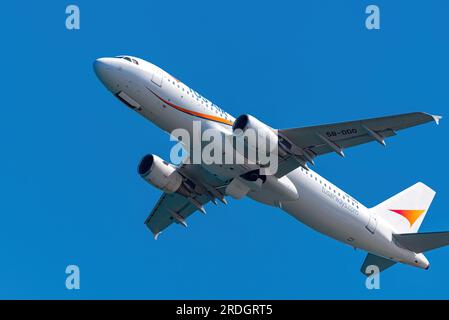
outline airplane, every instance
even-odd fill
[[[312,170],[315,158],[333,152],[344,158],[344,149],[373,141],[385,146],[385,139],[395,135],[400,130],[430,122],[438,123],[442,117],[421,112],[417,112],[353,121],[288,129],[274,129],[250,115],[244,114],[235,118],[170,74],[153,64],[137,57],[122,55],[95,59],[93,65],[95,73],[104,86],[124,104],[168,133],[180,127],[192,133],[192,122],[200,122],[202,130],[213,129],[232,140],[237,131],[256,130],[265,134],[276,143],[278,164],[276,171],[268,174],[263,165],[256,162],[246,164],[192,163],[187,161],[174,165],[153,154],[145,155],[138,165],[138,174],[150,184],[164,192],[145,222],[157,241],[161,232],[173,224],[178,224],[187,227],[186,219],[196,211],[206,213],[205,204],[220,201],[226,205],[226,196],[238,199],[247,196],[258,202],[281,209],[313,229],[352,247],[368,252],[361,268],[362,273],[369,275],[368,267],[375,265],[380,273],[398,262],[422,269],[429,269],[430,263],[423,253],[449,244],[449,232],[418,232],[436,192],[419,182],[375,206],[369,208]]]

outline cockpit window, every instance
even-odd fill
[[[139,65],[139,63],[136,59],[126,56],[116,56],[116,58],[123,59],[124,59],[136,65]]]

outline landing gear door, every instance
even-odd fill
[[[366,225],[366,229],[373,234],[375,233],[377,226],[377,219],[375,215],[371,214],[370,215],[370,216],[368,224]]]
[[[158,70],[154,70],[152,77],[152,82],[158,86],[160,87],[162,86],[163,74]]]

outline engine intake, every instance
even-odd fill
[[[183,177],[177,172],[176,168],[171,165],[167,162],[163,160],[159,157],[155,155],[149,155],[144,156],[140,162],[138,168],[138,172],[141,177],[149,183],[157,188],[162,190],[168,193],[173,193],[178,191],[183,183]]]
[[[244,132],[248,124],[250,116],[245,114],[238,117],[234,122],[233,126],[232,127],[234,133],[238,128]]]
[[[154,160],[154,156],[152,155],[146,155],[141,161],[139,164],[138,169],[138,171],[139,175],[144,176],[146,176],[150,171],[152,167]]]
[[[278,136],[277,131],[250,115],[245,114],[238,117],[233,124],[233,132],[237,142],[239,141],[248,147],[250,150],[255,151],[259,156],[259,151],[266,154],[278,153]],[[237,150],[240,154],[245,154],[238,150]]]

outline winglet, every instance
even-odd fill
[[[444,117],[437,115],[431,115],[437,125],[439,125],[440,120]]]
[[[157,232],[155,233],[154,234],[154,240],[158,240],[159,235],[163,232]]]

